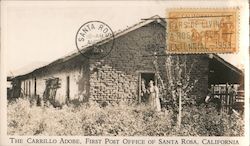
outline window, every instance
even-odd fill
[[[25,96],[26,94],[26,82],[24,80],[23,84],[24,82],[24,89],[23,90]]]
[[[46,88],[45,86],[45,91],[43,93],[43,97],[45,102],[49,101],[52,105],[56,106],[56,101],[55,99],[57,91],[58,88],[62,88],[61,87],[60,79],[59,78],[51,77],[49,78],[47,78],[45,82]]]
[[[28,81],[28,96],[31,96],[31,83],[32,82]]]

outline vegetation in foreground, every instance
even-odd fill
[[[58,136],[62,135],[65,136],[69,135],[92,136],[242,136],[244,133],[244,123],[242,119],[233,114],[231,116],[224,114],[218,115],[212,105],[188,106],[183,107],[181,127],[177,126],[176,118],[177,114],[170,109],[160,112],[156,112],[147,106],[141,105],[131,105],[129,106],[124,104],[114,105],[109,105],[102,109],[98,104],[93,103],[87,104],[83,104],[77,107],[66,106],[61,109],[45,107],[32,106],[28,100],[21,98],[8,104],[8,135],[35,135]]]

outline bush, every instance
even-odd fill
[[[144,105],[129,105],[124,104],[110,105],[103,107],[96,103],[86,103],[79,106],[78,107],[66,106],[61,109],[57,108],[32,106],[28,100],[20,98],[16,101],[8,104],[8,135],[34,135],[65,136],[70,135],[93,136],[223,136],[242,136],[244,132],[244,122],[239,118],[234,115],[230,116],[222,114],[221,115],[215,114],[216,110],[211,106],[208,107],[204,105],[183,107],[182,123],[181,127],[177,127],[175,118],[177,115],[171,110],[164,110],[160,113],[155,111],[149,107]]]
[[[184,107],[183,115],[182,116],[182,129],[184,129],[180,131],[179,135],[186,136],[243,136],[244,134],[244,123],[243,119],[240,118],[233,114],[231,116],[226,114],[227,113],[218,113],[214,105],[206,105],[202,104],[202,105],[196,107],[196,108],[188,106]]]

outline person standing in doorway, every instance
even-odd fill
[[[159,90],[157,86],[153,84],[155,83],[151,80],[149,83],[149,89],[148,87],[149,96],[149,100],[150,106],[152,106],[155,110],[156,108],[156,111],[160,112],[161,110],[161,108],[159,96]]]
[[[142,79],[141,84],[141,96],[142,102],[146,103],[147,105],[148,101],[148,94],[146,86],[146,83],[144,79]]]

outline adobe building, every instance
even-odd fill
[[[168,73],[166,69],[169,55],[173,61],[179,57],[186,60],[186,67],[191,69],[190,76],[191,82],[197,80],[192,91],[188,96],[195,98],[204,98],[207,94],[207,89],[212,85],[229,83],[238,84],[243,83],[243,72],[215,54],[168,55],[165,51],[166,42],[165,35],[166,30],[165,25],[166,22],[156,16],[154,19],[145,20],[120,32],[115,34],[113,48],[109,54],[100,59],[88,58],[77,52],[57,60],[47,65],[37,69],[27,74],[18,76],[12,79],[13,91],[12,96],[15,98],[23,96],[27,96],[31,98],[37,97],[48,98],[53,104],[60,105],[73,101],[79,102],[96,101],[105,101],[109,102],[116,101],[122,101],[141,102],[143,101],[140,90],[142,80],[146,81],[146,85],[151,80],[155,81],[161,92],[168,92]],[[107,41],[97,47],[107,47],[111,46],[111,41]],[[82,53],[90,55],[94,53],[90,46],[89,50]]]

